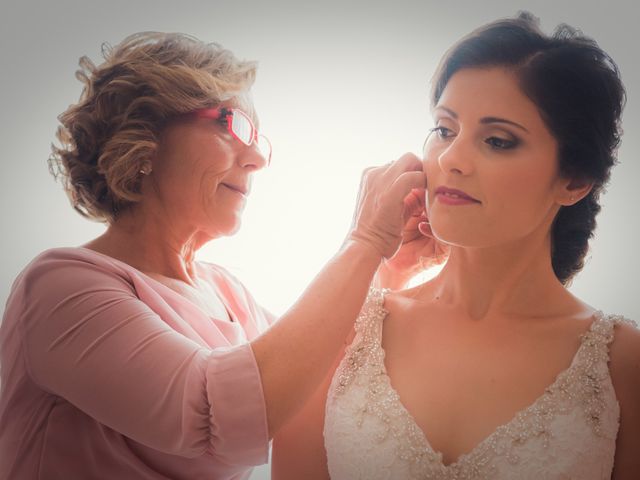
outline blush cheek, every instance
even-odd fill
[[[547,197],[544,192],[539,189],[535,178],[529,178],[529,181],[515,182],[504,189],[504,194],[501,198],[496,220],[504,229],[511,232],[504,232],[509,236],[519,237],[528,234],[540,224],[546,213],[547,209]]]
[[[426,180],[427,210],[431,201],[432,203],[434,199],[434,193],[432,188],[439,184],[438,183],[437,169],[436,162],[429,160],[423,160],[423,171],[425,172]]]

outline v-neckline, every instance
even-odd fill
[[[539,403],[548,395],[553,394],[558,384],[575,366],[579,356],[585,345],[584,337],[594,330],[595,325],[603,319],[604,315],[599,311],[595,311],[592,316],[594,318],[587,330],[578,337],[582,339],[569,365],[558,373],[552,383],[545,388],[542,394],[537,397],[527,406],[515,412],[509,421],[497,426],[485,437],[476,444],[472,449],[457,456],[453,462],[445,464],[443,460],[444,454],[434,449],[431,444],[426,433],[418,424],[415,418],[405,406],[398,391],[393,387],[384,362],[386,353],[382,345],[382,333],[384,318],[389,314],[385,309],[384,315],[380,320],[379,342],[375,342],[381,353],[381,376],[384,380],[398,409],[410,427],[416,431],[422,441],[423,450],[437,459],[439,466],[447,471],[455,469],[482,450],[490,441],[505,431],[521,417],[534,410]]]
[[[147,278],[159,285],[174,296],[176,296],[181,300],[188,303],[188,305],[197,310],[205,317],[213,321],[221,322],[233,325],[239,325],[238,321],[232,314],[227,304],[226,300],[216,286],[210,285],[215,295],[217,295],[223,308],[224,308],[228,315],[228,319],[221,319],[210,314],[192,300],[180,294],[180,293],[151,276],[141,271],[137,270],[139,272]]]

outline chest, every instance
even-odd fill
[[[225,304],[216,290],[205,282],[199,282],[194,286],[178,281],[161,277],[156,279],[177,294],[199,309],[206,317],[222,320],[234,321]]]
[[[560,328],[555,336],[533,329],[507,331],[489,328],[484,329],[444,322],[422,323],[418,325],[399,324],[391,319],[385,325],[382,336],[382,343],[385,353],[384,363],[392,386],[402,402],[435,451],[442,452],[444,464],[451,463],[462,454],[469,452],[499,427],[508,423],[516,414],[532,405],[556,379],[557,375],[568,368],[580,344],[578,330],[573,328]],[[406,329],[412,330],[412,335],[407,335]]]
[[[360,334],[348,350],[337,371],[327,399],[324,434],[329,470],[332,478],[365,478],[372,480],[394,478],[452,480],[489,478],[497,480],[508,479],[572,478],[603,480],[611,476],[620,412],[609,374],[607,343],[611,339],[612,323],[596,314],[548,325],[550,329],[486,329],[482,333],[466,326],[458,330],[452,322],[446,325],[430,324],[425,319],[443,319],[441,315],[411,315],[418,323],[394,321],[392,308],[385,301],[386,319],[367,315],[360,318]]]

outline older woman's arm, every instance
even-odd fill
[[[260,377],[250,345],[210,350],[191,340],[170,326],[171,318],[162,318],[148,305],[141,301],[126,271],[79,256],[52,251],[44,254],[33,263],[18,280],[6,316],[17,320],[25,354],[26,368],[33,381],[47,394],[63,399],[99,422],[135,441],[159,451],[185,457],[196,457],[207,453],[230,465],[254,465],[266,462],[268,450],[268,435]]]
[[[207,453],[230,465],[254,465],[266,462],[269,436],[296,413],[329,371],[363,303],[372,277],[383,255],[392,254],[401,229],[404,194],[424,179],[416,159],[407,158],[391,167],[375,171],[364,185],[354,230],[340,253],[328,264],[294,306],[271,329],[248,345],[208,350],[173,329],[138,297],[128,274],[86,260],[47,254],[22,274],[6,314],[17,320],[25,354],[25,363],[32,380],[47,393],[64,399],[101,423],[146,446],[175,455],[194,457]]]
[[[352,234],[341,251],[325,266],[293,307],[271,328],[251,344],[260,370],[264,389],[269,432],[271,436],[298,411],[324,378],[337,355],[363,304],[374,275],[382,258],[392,256],[400,244],[402,231],[410,209],[405,200],[412,189],[424,188],[425,180],[419,160],[414,155],[406,155],[389,167],[376,169],[370,172],[361,188]]]
[[[344,348],[351,343],[352,337],[345,342],[338,358],[331,367],[328,375],[304,405],[278,432],[273,441],[271,464],[271,480],[329,480],[329,475],[326,450],[324,444],[324,425],[326,401],[332,378],[344,352]]]

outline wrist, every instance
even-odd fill
[[[380,260],[392,257],[396,250],[390,252],[390,246],[381,238],[376,235],[375,232],[371,233],[365,232],[353,231],[348,236],[346,242],[353,244],[355,248],[361,248],[368,251],[373,255],[377,256]]]
[[[380,265],[384,258],[380,253],[377,248],[366,242],[351,238],[347,238],[337,256],[346,259],[350,270],[356,271],[360,274],[369,276],[369,283],[371,284]]]
[[[343,252],[349,252],[353,255],[372,261],[378,265],[383,261],[384,257],[380,250],[370,242],[356,235],[350,235],[343,244],[340,250]]]

